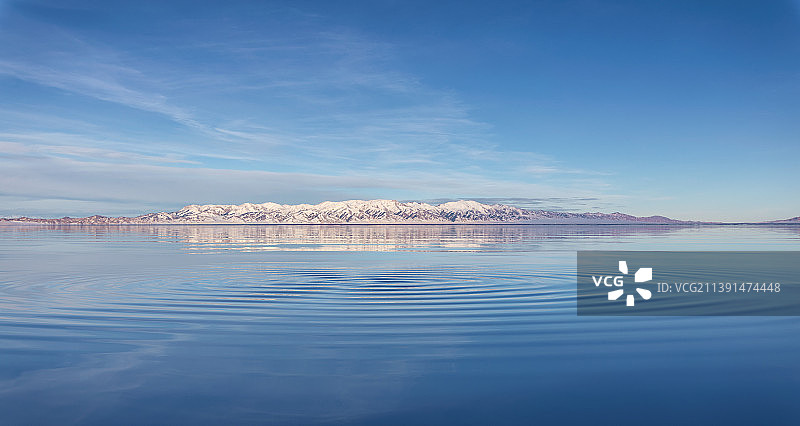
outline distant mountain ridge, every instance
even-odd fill
[[[463,200],[434,205],[417,202],[400,202],[393,200],[351,200],[338,202],[328,201],[316,204],[283,205],[269,202],[260,204],[246,203],[239,205],[188,205],[175,212],[152,213],[134,217],[107,217],[98,215],[80,218],[41,219],[29,218],[1,219],[5,221],[56,224],[245,224],[329,224],[416,223],[420,224],[435,223],[521,223],[562,224],[664,224],[697,223],[676,220],[661,216],[638,217],[621,213],[574,213],[539,210],[529,210],[502,204],[484,204],[469,200]]]
[[[767,223],[780,224],[800,224],[800,216],[796,217],[782,220],[771,221]]]

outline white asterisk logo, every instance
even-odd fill
[[[650,281],[652,278],[652,268],[639,268],[634,275],[634,281],[637,283],[642,283]],[[614,301],[620,298],[624,293],[623,288],[618,290],[610,291],[608,294],[608,300]],[[643,300],[649,300],[653,294],[647,289],[637,287],[636,292],[641,296]],[[619,261],[619,271],[626,276],[628,273],[628,266],[626,261]],[[633,307],[635,302],[634,294],[628,294],[626,298],[626,306]]]

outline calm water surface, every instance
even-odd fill
[[[57,227],[0,225],[0,424],[215,424],[248,423],[289,424],[564,424],[800,424],[800,317],[576,317],[575,284],[576,250],[800,250],[800,227],[444,226],[186,226]]]

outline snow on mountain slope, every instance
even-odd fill
[[[393,200],[349,200],[338,202],[327,201],[317,204],[282,205],[274,203],[230,205],[189,205],[175,212],[163,212],[144,215],[131,219],[135,223],[350,223],[452,223],[473,222],[477,223],[494,222],[581,223],[675,223],[679,222],[663,217],[640,218],[619,213],[606,214],[600,213],[571,213],[527,210],[500,204],[487,205],[475,201],[463,200],[435,205],[416,202],[400,202]]]
[[[771,221],[767,223],[782,224],[800,224],[800,216],[796,217],[787,219],[772,221]]]
[[[81,218],[41,219],[30,218],[0,219],[3,222],[20,222],[54,224],[223,224],[250,223],[273,224],[361,224],[384,223],[416,223],[425,224],[448,223],[526,223],[549,224],[654,224],[695,223],[678,221],[661,216],[638,217],[620,213],[573,213],[538,210],[528,210],[501,204],[484,204],[469,200],[463,200],[434,205],[417,202],[400,202],[393,200],[350,200],[338,202],[328,201],[316,204],[283,205],[269,202],[260,204],[246,203],[239,205],[188,205],[175,212],[151,213],[136,217],[107,217],[98,215]]]

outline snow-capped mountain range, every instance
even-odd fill
[[[338,202],[328,201],[316,204],[283,205],[269,202],[261,204],[246,203],[239,205],[188,205],[175,212],[152,213],[134,217],[116,217],[94,216],[82,218],[42,219],[20,218],[6,220],[29,222],[61,224],[190,224],[194,223],[211,224],[261,223],[266,224],[349,224],[396,223],[497,223],[632,224],[668,224],[684,222],[660,216],[638,217],[620,213],[574,213],[539,210],[529,210],[501,204],[483,204],[475,201],[463,200],[435,205],[417,202],[400,202],[393,200],[351,200]]]
[[[769,223],[780,224],[800,224],[800,216],[796,217],[782,220],[778,220],[769,222]]]

